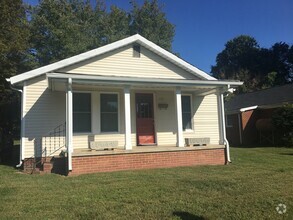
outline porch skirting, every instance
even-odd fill
[[[96,155],[90,156],[72,156],[72,165],[73,169],[68,175],[75,175],[89,173],[104,172],[108,172],[126,170],[152,169],[155,168],[165,168],[185,166],[206,165],[224,165],[226,162],[225,149],[221,148],[221,149],[188,150],[181,151],[161,152],[143,152],[127,154]]]

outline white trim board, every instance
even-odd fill
[[[138,34],[131,36],[126,38],[104,46],[89,51],[54,63],[29,71],[12,77],[5,80],[7,80],[13,85],[41,75],[47,73],[63,68],[67,66],[75,64],[80,62],[103,54],[117,49],[133,43],[139,44],[145,47],[155,53],[185,70],[202,79],[209,80],[218,80],[208,74],[185,61],[143,37]]]

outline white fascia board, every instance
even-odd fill
[[[72,78],[73,82],[77,80],[81,81],[79,82],[86,81],[94,83],[99,82],[107,82],[123,84],[145,84],[143,83],[158,84],[162,85],[165,84],[175,86],[189,86],[187,85],[194,86],[238,86],[243,84],[243,82],[226,81],[212,80],[187,80],[181,79],[183,80],[171,79],[164,79],[146,78],[130,77],[108,76],[104,76],[82,75],[74,74],[54,73],[48,73],[47,76],[48,78],[57,79],[63,79]]]
[[[134,43],[138,43],[162,57],[184,69],[188,71],[194,75],[207,80],[218,80],[201,70],[193,66],[180,58],[160,47],[148,40],[138,34],[126,38],[118,41],[78,55],[50,64],[30,71],[14,76],[9,79],[7,79],[12,85],[35,77],[39,76],[43,74],[48,73],[85,60],[95,57],[127,45]]]
[[[256,109],[257,108],[258,108],[257,104],[256,106],[252,106],[243,108],[240,109],[240,112],[243,112]]]

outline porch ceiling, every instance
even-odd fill
[[[242,82],[232,81],[206,80],[189,80],[181,79],[183,80],[173,79],[163,79],[145,78],[131,77],[105,76],[77,74],[53,73],[48,73],[47,76],[49,80],[49,86],[52,90],[59,91],[65,91],[66,85],[68,81],[68,77],[72,79],[72,85],[83,85],[105,87],[122,88],[125,86],[130,86],[135,89],[152,89],[173,90],[177,87],[181,87],[182,90],[191,91],[199,94],[206,93],[215,92],[219,88],[238,87],[236,86],[242,85]]]

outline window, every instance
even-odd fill
[[[191,96],[183,95],[182,96],[182,120],[183,130],[190,130],[192,129],[192,125],[191,118],[192,120],[191,111]]]
[[[91,132],[91,94],[89,93],[73,93],[73,132]]]
[[[233,116],[231,115],[226,115],[226,127],[233,127]]]
[[[100,98],[101,114],[101,132],[118,132],[118,95],[116,94],[101,94]]]

